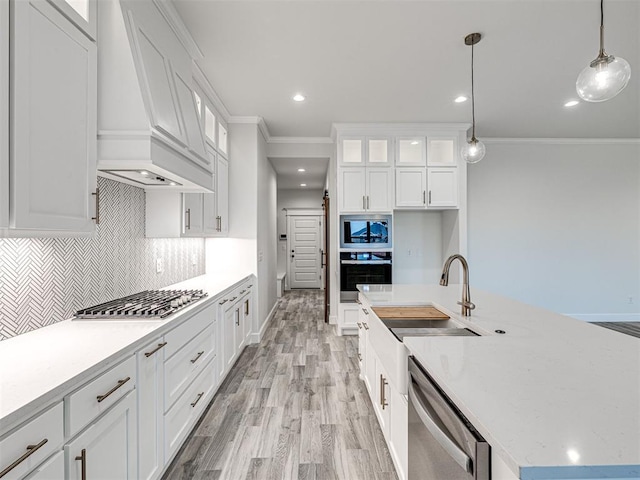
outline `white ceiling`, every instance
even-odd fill
[[[278,179],[278,189],[299,189],[304,188],[312,190],[324,189],[328,166],[329,158],[270,158]],[[298,172],[298,168],[304,168],[306,172]],[[306,187],[301,187],[302,182],[306,184]]]
[[[567,100],[576,98],[575,81],[578,74],[598,53],[599,0],[386,0],[368,1],[334,0],[309,1],[235,0],[174,0],[174,4],[206,58],[200,65],[231,114],[263,116],[272,136],[329,136],[332,122],[470,122],[470,102],[454,104],[453,97],[470,92],[470,48],[463,44],[464,35],[478,30],[485,38],[475,47],[477,132],[479,137],[588,137],[640,138],[640,0],[609,0],[605,1],[606,50],[611,54],[625,58],[632,64],[632,79],[625,91],[610,101],[598,104],[582,103],[571,110],[562,106]],[[307,101],[298,105],[290,99],[297,91],[309,96]]]

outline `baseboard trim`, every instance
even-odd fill
[[[355,325],[351,326],[344,325],[338,327],[338,335],[342,336],[347,335],[358,335],[358,329]]]
[[[266,319],[263,323],[258,333],[252,333],[250,336],[250,340],[252,344],[260,342],[269,324],[273,318],[277,309],[278,301],[273,306]]]
[[[640,313],[626,313],[616,314],[610,313],[608,314],[564,314],[567,316],[580,320],[588,322],[640,322]]]

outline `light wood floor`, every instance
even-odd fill
[[[363,479],[386,480],[398,479],[363,382],[358,378],[357,337],[339,337],[334,332],[334,327],[323,323],[321,291],[303,290],[289,292],[279,300],[277,311],[260,344],[247,347],[219,390],[205,414],[165,475],[164,479],[318,479]]]

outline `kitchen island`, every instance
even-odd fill
[[[481,336],[461,337],[404,337],[404,345],[490,445],[494,461],[492,478],[555,479],[640,478],[640,341],[635,338],[483,291],[472,289],[471,298],[477,307],[468,318],[459,314],[460,286],[414,285],[360,285],[361,298],[371,306],[433,305]]]

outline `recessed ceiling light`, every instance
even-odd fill
[[[305,183],[301,183],[300,185],[301,187],[305,187],[308,185]]]
[[[176,186],[176,183],[174,182],[170,182],[169,185],[172,186]]]
[[[455,104],[456,103],[462,103],[467,101],[468,99],[468,97],[464,96],[459,96],[454,99]]]
[[[303,168],[300,168],[296,171],[300,172],[304,172],[307,171]]]
[[[149,174],[149,172],[142,170],[144,171],[140,171],[140,174],[144,176],[148,176]]]
[[[575,106],[579,104],[579,101],[575,100],[572,100],[567,102],[563,105],[566,107],[571,107]]]
[[[293,100],[297,102],[301,102],[305,100],[306,98],[305,96],[299,93],[293,96]]]
[[[417,145],[420,143],[417,141],[413,141],[412,140],[411,145]]]

